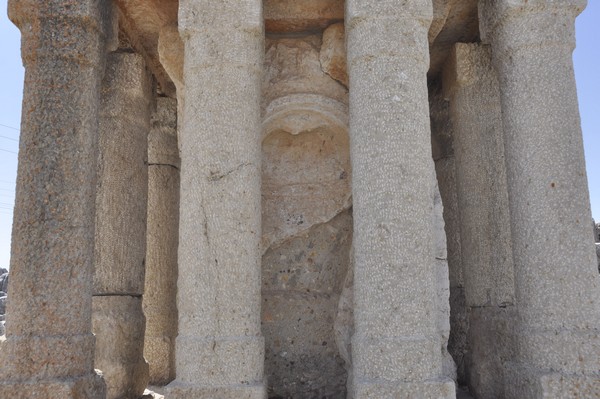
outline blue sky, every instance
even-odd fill
[[[10,240],[17,162],[17,156],[22,94],[23,71],[20,56],[20,38],[19,33],[6,16],[7,0],[0,0],[0,53],[3,58],[0,62],[0,75],[2,79],[2,90],[0,90],[0,267],[8,267],[10,255]],[[600,221],[600,80],[597,70],[600,60],[600,52],[597,41],[600,36],[600,0],[589,1],[588,7],[577,20],[577,47],[574,57],[585,147],[592,208],[592,212],[596,219]]]

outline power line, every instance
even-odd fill
[[[1,151],[14,154],[17,155],[19,154],[17,152],[3,149],[0,148],[0,152]]]
[[[14,127],[6,125],[0,123],[0,126],[4,126],[3,127],[11,129],[16,131],[20,131],[21,130]]]
[[[17,142],[20,140],[6,136],[0,135],[0,138],[2,138],[13,141]]]

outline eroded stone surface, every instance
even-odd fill
[[[346,62],[345,35],[343,22],[329,26],[323,33],[323,41],[320,54],[320,60],[323,70],[334,79],[348,87],[348,78]]]
[[[352,237],[352,219],[350,211],[345,211],[330,222],[316,226],[307,232],[268,251],[263,257],[262,286],[262,327],[266,343],[265,370],[269,385],[269,394],[274,397],[314,397],[341,398],[345,397],[347,374],[336,343],[334,324],[338,311],[338,303],[350,262],[349,256]]]
[[[316,224],[326,222],[350,205],[350,168],[348,136],[343,132],[338,132],[323,127],[316,130],[293,135],[283,131],[274,131],[263,141],[263,177],[262,181],[263,201],[263,242],[264,248],[298,234]]]
[[[265,65],[263,79],[263,110],[275,99],[292,94],[314,94],[323,95],[343,103],[347,103],[348,94],[347,89],[324,72],[321,66],[320,55],[322,40],[321,35],[314,34],[295,38],[276,38],[268,37],[266,43]]]
[[[151,78],[147,73],[143,56],[124,52],[110,54],[103,85],[99,124],[98,182],[96,192],[96,211],[94,261],[95,265],[94,295],[141,295],[143,291],[145,267],[148,176],[148,161],[147,146],[150,129],[150,119],[152,92]]]
[[[165,385],[175,378],[174,355],[175,338],[177,334],[177,310],[176,303],[177,281],[177,258],[179,215],[180,163],[177,142],[177,105],[174,99],[160,97],[157,101],[157,109],[152,118],[152,128],[148,142],[148,213],[145,290],[143,301],[143,307],[146,318],[146,328],[144,350],[144,356],[150,365],[150,383],[156,385]]]
[[[148,366],[143,357],[145,317],[142,311],[142,302],[141,297],[124,296],[94,296],[93,301],[93,330],[96,336],[95,367],[101,370],[107,382],[107,399],[136,399],[140,397],[148,384]]]
[[[347,89],[323,71],[320,60],[321,38],[319,34],[294,38],[280,38],[267,41],[263,87],[263,126],[262,207],[263,251],[268,248],[311,228],[315,224],[326,222],[350,206],[351,188],[351,176],[347,127]]]
[[[337,22],[344,19],[344,0],[306,0],[302,1],[290,0],[264,0],[265,26],[267,32],[274,32],[278,33],[287,32],[303,32],[319,30],[324,28],[333,22]]]

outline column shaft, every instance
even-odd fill
[[[98,183],[96,200],[95,267],[93,309],[93,329],[97,339],[95,359],[95,367],[102,370],[107,385],[108,399],[119,398],[139,398],[148,384],[148,366],[143,357],[145,319],[142,308],[145,268],[147,198],[148,185],[147,139],[150,128],[150,108],[152,96],[152,83],[141,55],[123,52],[109,54],[102,90],[100,113],[98,172]]]
[[[432,157],[426,76],[429,64],[427,35],[432,16],[431,1],[381,1],[347,0],[346,24],[350,89],[350,130],[353,179],[354,248],[355,258],[354,303],[355,331],[352,350],[354,366],[353,394],[355,398],[414,396],[454,398],[454,384],[451,380],[442,378],[442,353],[436,294],[438,286],[435,267],[433,224],[434,174]]]
[[[260,329],[260,283],[261,255],[259,245],[261,233],[261,133],[260,108],[261,80],[264,44],[262,0],[180,1],[179,26],[185,50],[184,74],[186,102],[180,131],[181,161],[181,194],[178,292],[179,331],[176,346],[176,380],[169,386],[170,397],[223,398],[263,398],[265,394],[263,377],[264,343]]]
[[[7,325],[7,341],[2,344],[0,358],[0,397],[8,398],[58,397],[65,398],[104,398],[105,387],[101,377],[94,372],[94,338],[91,324],[94,233],[94,200],[96,181],[95,161],[97,145],[99,92],[112,9],[108,1],[32,0],[10,0],[9,15],[22,32],[22,55],[25,68],[25,80],[16,199],[12,239],[11,274],[11,297],[8,304]]]
[[[480,2],[480,21],[483,37],[492,44],[493,61],[498,73],[501,91],[515,277],[516,296],[519,318],[515,328],[517,347],[516,359],[505,382],[508,398],[567,397],[575,392],[584,397],[596,396],[600,391],[600,379],[597,360],[600,355],[600,278],[597,273],[589,222],[591,218],[581,132],[572,60],[574,44],[574,19],[586,4],[585,0],[569,1],[486,1]]]
[[[179,216],[179,170],[180,164],[177,140],[177,100],[169,98],[158,98],[148,145],[148,157],[149,161],[148,174],[148,216],[145,289],[143,300],[143,307],[146,318],[146,329],[144,349],[144,356],[150,365],[150,385],[164,386],[175,378],[174,349],[177,332],[177,312],[176,303],[177,281],[177,255]]]
[[[496,397],[502,393],[502,365],[499,360],[505,358],[510,346],[507,342],[507,331],[501,327],[511,323],[514,309],[514,277],[510,229],[500,94],[496,73],[491,64],[491,51],[488,45],[456,43],[447,64],[443,79],[444,90],[449,102],[454,138],[453,144],[456,160],[456,182],[460,213],[461,250],[464,273],[466,305],[469,309],[469,349],[467,353],[467,374],[470,390],[479,397]]]

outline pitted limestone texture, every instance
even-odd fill
[[[345,34],[343,23],[338,23],[330,26],[323,32],[323,41],[320,53],[320,60],[323,71],[342,84],[347,87],[349,86],[346,61]]]
[[[339,299],[350,263],[350,249],[352,237],[352,220],[351,211],[345,211],[327,223],[316,225],[307,232],[267,251],[263,258],[262,283],[262,327],[266,342],[265,369],[269,385],[269,394],[274,397],[314,397],[345,398],[347,374],[337,346],[334,330],[334,322],[337,316]]]
[[[148,141],[148,209],[145,288],[143,299],[143,308],[146,319],[146,327],[144,347],[144,356],[150,367],[150,384],[163,386],[175,379],[175,356],[174,349],[177,332],[177,309],[176,304],[177,282],[177,256],[179,217],[180,163],[177,140],[177,100],[163,97],[157,99],[157,108],[152,117],[152,127]]]
[[[322,35],[311,35],[291,38],[287,37],[281,38],[267,37],[266,44],[265,63],[263,79],[263,110],[275,99],[293,94],[317,94],[326,96],[339,102],[348,104],[348,89],[324,72],[321,65]]]
[[[94,296],[93,301],[93,330],[96,336],[95,364],[102,366],[102,373],[107,381],[107,399],[135,399],[139,398],[148,384],[148,366],[143,357],[145,319],[142,309],[142,297],[124,296]]]
[[[345,129],[339,125],[327,124],[327,120],[320,120],[312,126],[307,126],[304,132],[289,132],[284,122],[279,125],[280,129],[275,128],[263,141],[262,185],[263,231],[263,246],[265,250],[270,246],[281,242],[311,228],[315,224],[324,223],[330,220],[342,211],[349,208],[351,203],[351,173],[349,153],[349,139]],[[301,110],[294,114],[288,114],[283,118],[311,118],[311,110]]]

